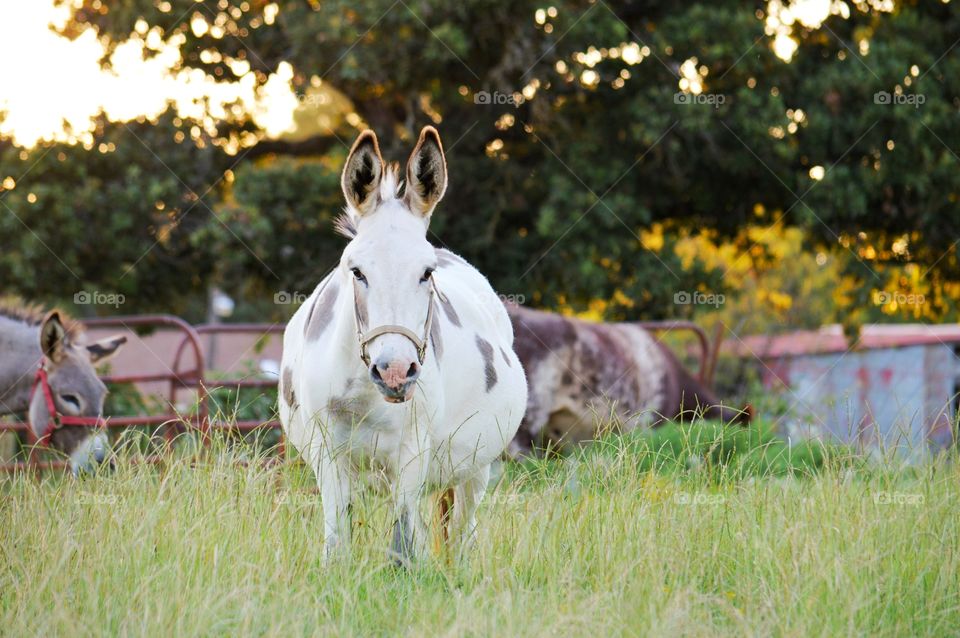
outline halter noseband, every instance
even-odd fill
[[[36,442],[36,445],[49,446],[51,437],[54,431],[64,426],[85,427],[95,427],[99,428],[106,427],[107,421],[101,417],[87,417],[64,415],[57,410],[49,383],[46,365],[48,360],[44,356],[39,365],[32,387],[30,395],[31,404],[38,388],[41,387],[48,412],[48,420]],[[31,428],[31,432],[35,433],[35,428]]]
[[[423,364],[425,359],[429,336],[434,316],[434,299],[437,292],[432,276],[430,282],[430,296],[422,339],[407,327],[396,325],[384,325],[365,331],[362,320],[357,295],[356,283],[354,280],[354,312],[357,336],[360,349],[360,358],[368,368],[371,362],[366,346],[374,339],[385,334],[398,334],[410,340],[416,348],[419,365]]]

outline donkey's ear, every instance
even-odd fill
[[[429,216],[444,194],[447,186],[447,168],[440,138],[436,128],[427,125],[421,132],[418,142],[409,159],[406,171],[407,186],[406,191],[407,202],[412,212],[425,217]]]
[[[58,311],[52,309],[44,318],[41,323],[40,332],[40,345],[42,354],[48,359],[54,363],[59,363],[64,358],[66,350],[66,331],[63,325]]]
[[[384,170],[384,166],[375,132],[366,129],[356,140],[351,150],[343,170],[341,181],[342,189],[348,204],[361,215],[371,212],[379,200],[379,187]]]
[[[123,344],[127,342],[127,337],[123,335],[115,335],[86,346],[92,363],[96,364],[104,362],[113,356]]]

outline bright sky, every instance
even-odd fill
[[[203,117],[201,98],[211,96],[213,118],[226,116],[224,105],[237,100],[270,136],[278,135],[292,128],[294,110],[298,103],[291,89],[292,68],[284,62],[256,94],[253,74],[248,72],[236,83],[216,83],[198,70],[173,76],[169,70],[181,60],[177,48],[162,40],[159,31],[148,31],[143,23],[137,39],[121,45],[112,57],[113,71],[103,71],[97,62],[105,51],[91,29],[72,41],[57,34],[49,25],[62,26],[70,14],[69,7],[54,7],[53,0],[0,0],[0,55],[0,110],[7,114],[0,124],[0,135],[12,136],[18,144],[30,146],[41,140],[55,139],[73,142],[91,142],[92,117],[102,108],[111,119],[126,121],[140,116],[155,117],[165,110],[167,100],[173,100],[182,116]],[[142,52],[145,46],[161,53],[143,61]],[[73,132],[64,132],[64,121]]]

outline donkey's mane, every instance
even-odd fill
[[[401,191],[403,183],[400,179],[400,166],[398,162],[391,162],[386,165],[380,186],[380,195],[382,200],[385,201],[392,199],[398,199],[401,195]]]
[[[6,318],[28,326],[39,326],[46,315],[44,308],[39,304],[27,302],[17,297],[0,297],[0,317]],[[58,310],[60,319],[69,340],[75,339],[83,333],[83,326],[60,310]]]
[[[348,211],[343,211],[334,221],[334,228],[337,233],[338,234],[348,239],[352,239],[357,235],[357,230],[354,218]]]
[[[396,162],[391,162],[385,166],[380,185],[380,201],[387,201],[401,198],[404,184],[400,178],[400,165]],[[334,221],[334,228],[337,233],[348,239],[353,239],[357,234],[357,226],[358,212],[348,205]]]

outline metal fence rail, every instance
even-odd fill
[[[207,355],[202,345],[202,337],[244,334],[264,336],[283,334],[284,324],[239,323],[235,324],[203,324],[192,326],[178,317],[170,315],[143,315],[91,319],[83,322],[88,329],[118,328],[136,335],[141,331],[167,330],[181,335],[168,369],[164,372],[145,374],[112,374],[101,377],[106,384],[166,383],[169,412],[156,415],[109,415],[107,427],[112,430],[141,426],[162,426],[165,439],[169,442],[186,428],[201,433],[204,444],[208,444],[210,431],[249,432],[260,429],[279,429],[281,424],[275,419],[215,420],[210,413],[211,392],[216,388],[277,388],[277,378],[219,377],[212,384]],[[694,333],[699,347],[699,379],[709,384],[717,349],[711,352],[706,334],[700,327],[690,321],[648,321],[635,324],[655,333],[675,331]],[[28,458],[23,461],[0,464],[0,473],[66,468],[70,464],[64,459],[42,459],[35,448],[31,448]],[[196,411],[185,415],[173,411],[179,393],[184,391],[196,392]],[[29,442],[36,442],[28,423],[0,422],[0,431],[25,432]],[[162,460],[163,456],[153,455],[133,460],[139,463],[154,463]],[[283,453],[283,440],[281,436],[278,450]],[[192,358],[192,366],[183,362]]]
[[[261,337],[268,335],[282,335],[286,324],[237,323],[235,324],[201,324],[194,327],[195,332],[199,335],[209,336],[249,334]],[[209,418],[209,429],[246,432],[266,428],[280,429],[281,425],[279,420],[235,419],[227,421],[217,421]],[[247,377],[221,378],[216,379],[215,386],[225,388],[276,388],[279,380],[266,378],[252,379]],[[176,370],[187,345],[187,339],[185,335],[174,357],[174,369]],[[278,451],[283,452],[283,441],[281,437]],[[214,382],[208,381],[208,396]]]

